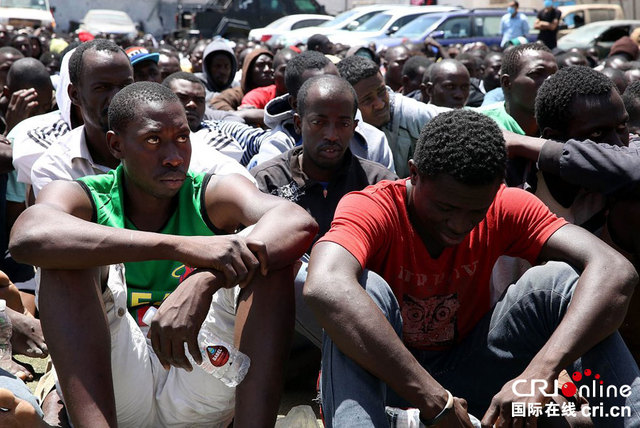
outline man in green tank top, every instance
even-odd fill
[[[300,207],[283,199],[261,193],[250,181],[238,175],[212,176],[188,172],[191,151],[188,122],[181,103],[169,89],[155,83],[139,82],[126,87],[115,96],[109,108],[108,147],[122,165],[108,174],[75,181],[56,181],[43,188],[36,203],[17,220],[10,247],[15,258],[41,267],[40,306],[43,328],[70,418],[74,426],[227,426],[233,417],[236,426],[274,426],[281,392],[281,381],[294,321],[293,264],[303,254],[317,232],[317,223]],[[251,365],[247,376],[234,391],[188,362],[184,344],[196,361],[200,361],[196,336],[203,322],[250,357]],[[141,303],[160,303],[146,342],[136,322],[126,310]],[[233,234],[252,224],[249,233]]]

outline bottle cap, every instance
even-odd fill
[[[2,299],[0,299],[0,311],[5,311],[6,307],[6,300]]]
[[[152,306],[147,309],[147,310],[144,315],[143,314],[142,320],[146,325],[150,326],[151,323],[157,311],[158,310],[154,307]]]

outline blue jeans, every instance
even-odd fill
[[[22,380],[1,368],[0,370],[0,388],[8,389],[10,391],[18,398],[22,399],[30,403],[34,408],[37,414],[41,417],[43,417],[43,413],[39,405],[37,400]]]
[[[514,284],[506,292],[495,306],[462,342],[448,351],[426,351],[412,350],[413,355],[432,376],[455,396],[468,400],[470,413],[481,419],[488,407],[493,396],[509,381],[521,374],[534,356],[547,341],[562,319],[571,301],[578,275],[569,265],[558,262],[551,262],[529,270]],[[385,384],[342,353],[325,333],[323,346],[321,389],[323,409],[327,426],[344,427],[387,427],[385,405],[400,407],[412,407]],[[591,406],[602,404],[605,412],[613,406],[629,406],[632,415],[628,418],[593,418],[595,424],[609,427],[626,426],[640,426],[640,371],[619,334],[615,333],[604,340],[567,368],[568,373],[590,369],[601,376],[606,385],[631,385],[631,393],[628,398],[619,397],[589,399]],[[399,336],[402,331],[402,320],[399,305],[388,284],[378,275],[370,271],[364,271],[360,282],[374,302],[379,306]]]

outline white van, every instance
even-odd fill
[[[619,20],[624,19],[624,15],[623,10],[620,5],[614,4],[576,4],[578,5],[559,6],[558,8],[562,13],[559,25],[558,38],[559,38],[569,33],[573,30],[582,26],[593,22],[609,20]]]
[[[55,28],[55,22],[52,14],[50,10],[49,0],[0,0],[0,24],[9,25],[17,28],[30,27],[34,28],[41,27],[47,27],[51,29]]]

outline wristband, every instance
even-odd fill
[[[453,409],[454,403],[454,399],[451,393],[447,389],[446,391],[448,396],[447,398],[447,402],[445,406],[438,415],[431,419],[425,419],[420,416],[420,420],[422,424],[423,424],[427,427],[431,427],[435,425],[448,414],[451,409]]]

